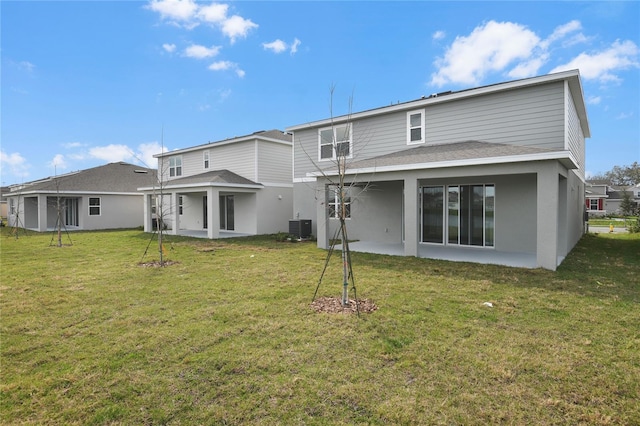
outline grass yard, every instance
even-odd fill
[[[1,349],[0,413],[2,425],[54,425],[335,424],[640,424],[640,234],[586,235],[556,272],[353,253],[358,297],[374,300],[379,310],[361,315],[315,313],[309,306],[327,254],[310,243],[276,242],[274,236],[214,241],[171,237],[167,257],[177,263],[164,268],[140,267],[139,262],[158,259],[155,244],[142,259],[151,237],[137,230],[71,233],[72,246],[51,247],[52,234],[21,234],[17,240],[4,227],[0,241],[1,279]],[[336,254],[319,290],[319,296],[341,296],[341,262]]]

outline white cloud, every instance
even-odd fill
[[[218,61],[211,64],[208,68],[213,71],[217,71],[234,70],[239,77],[245,77],[245,72],[239,68],[238,64],[230,61]]]
[[[434,33],[433,32],[432,39],[435,40],[440,40],[445,38],[446,34],[444,31],[439,30]]]
[[[290,52],[292,55],[296,53],[297,53],[298,48],[302,42],[297,38],[294,38],[294,42],[292,44],[290,48]]]
[[[29,171],[30,166],[27,162],[25,158],[19,153],[13,153],[9,154],[4,151],[0,151],[0,163],[3,171],[8,169],[10,174],[15,177],[19,178],[23,178],[29,175]]]
[[[601,100],[601,97],[599,96],[589,96],[588,98],[587,96],[586,103],[588,104],[595,105],[600,104]]]
[[[615,118],[618,120],[623,120],[631,118],[634,116],[633,112],[629,112],[631,113],[621,113]]]
[[[157,168],[157,159],[152,156],[154,155],[163,153],[169,150],[156,141],[148,143],[143,143],[138,146],[138,152],[137,157],[140,162],[146,167],[151,168]]]
[[[219,28],[224,35],[229,38],[232,45],[239,38],[245,38],[251,30],[259,26],[250,20],[237,15],[228,16],[229,6],[226,4],[213,2],[207,5],[203,5],[192,0],[150,0],[146,8],[160,14],[161,19],[166,21],[174,25],[188,29],[192,29],[196,27],[201,23],[205,23],[213,26]]]
[[[265,50],[270,50],[274,52],[275,53],[281,53],[287,50],[287,44],[283,41],[279,39],[276,39],[275,41],[268,43],[263,43],[262,45]]]
[[[219,52],[221,48],[220,46],[213,46],[209,48],[201,45],[191,45],[185,49],[185,56],[193,58],[202,59],[216,56]]]
[[[226,18],[228,9],[229,6],[225,4],[213,3],[207,6],[201,6],[197,14],[200,19],[206,22],[211,23],[219,23],[223,22]]]
[[[63,170],[67,168],[66,160],[65,159],[64,155],[60,154],[58,154],[54,156],[54,157],[48,164],[48,166],[57,170],[57,169],[61,169]]]
[[[529,59],[535,47],[540,43],[540,39],[535,33],[523,26],[515,23],[490,21],[483,25],[475,28],[469,36],[458,36],[448,49],[443,58],[439,58],[436,62],[437,72],[432,74],[431,84],[441,86],[449,82],[472,84],[478,84],[488,72],[501,71],[514,62]]]
[[[544,39],[526,27],[517,23],[490,21],[477,27],[467,36],[458,36],[447,49],[442,57],[438,58],[435,63],[437,70],[431,76],[430,84],[440,86],[450,83],[474,85],[480,83],[488,73],[499,72],[513,78],[526,78],[540,73],[540,69],[551,60],[552,46],[559,45],[564,48],[589,41],[588,37],[581,33],[582,25],[579,20],[573,20],[556,27],[552,33]],[[633,66],[633,50],[631,46],[620,44],[599,55],[581,55],[562,67],[557,67],[551,72],[579,68],[584,76],[595,75],[603,81],[615,79],[606,69]],[[434,40],[445,36],[436,31],[433,36]],[[598,74],[593,68],[597,68],[606,70]],[[611,64],[611,68],[605,67],[607,63]]]
[[[266,43],[262,43],[263,49],[272,51],[274,53],[278,54],[283,52],[289,50],[290,54],[293,55],[297,52],[299,45],[300,47],[301,42],[298,38],[294,38],[294,41],[290,45],[283,41],[284,40],[277,39],[272,42]]]
[[[611,82],[619,82],[620,79],[615,72],[632,68],[640,68],[640,64],[638,58],[640,51],[637,45],[633,42],[629,40],[623,41],[616,40],[611,46],[606,49],[599,52],[589,53],[582,53],[566,64],[554,68],[551,72],[557,72],[574,69],[579,69],[581,75],[584,79],[591,80],[597,80],[604,83]]]
[[[89,149],[89,154],[91,157],[107,161],[109,162],[130,161],[134,158],[134,153],[128,146],[119,144],[110,144],[110,145],[99,147],[94,147]]]
[[[22,61],[18,63],[18,68],[22,70],[26,71],[29,73],[33,72],[34,68],[35,70],[35,65],[30,62],[26,61]]]
[[[546,39],[541,42],[540,45],[541,48],[546,50],[554,42],[561,39],[565,38],[568,34],[582,29],[581,22],[574,20],[567,23],[568,24],[561,25],[555,28],[553,33]]]
[[[185,23],[190,22],[196,14],[199,6],[192,0],[151,0],[147,6],[147,8],[160,14],[161,18],[172,22]]]
[[[85,146],[85,144],[78,142],[68,142],[70,143],[65,143],[61,145],[66,149],[68,149],[79,148]]]
[[[162,46],[165,51],[169,53],[173,53],[176,49],[176,45],[174,44],[164,43]]]
[[[235,42],[236,38],[240,37],[245,38],[250,30],[259,26],[250,20],[237,15],[234,15],[227,19],[222,22],[222,31],[226,36],[230,38],[231,43]]]

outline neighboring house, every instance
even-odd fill
[[[585,139],[590,133],[579,72],[575,70],[456,92],[447,92],[407,102],[288,127],[294,138],[294,217],[312,219],[318,247],[328,248],[337,228],[338,202],[334,184],[338,173],[335,164],[336,154],[348,157],[345,179],[349,187],[346,210],[348,232],[352,250],[360,246],[362,251],[544,268],[555,270],[584,233],[585,177]]]
[[[612,190],[607,183],[601,182],[586,182],[585,189],[585,205],[587,213],[591,216],[604,216],[607,214],[606,205],[607,198],[609,197],[608,193]]]
[[[598,216],[621,215],[622,211],[621,207],[625,192],[629,194],[636,206],[640,206],[640,184],[628,186],[615,186],[611,185],[606,182],[596,181],[587,181],[586,186],[585,205],[590,216]]]
[[[613,186],[609,188],[608,197],[605,204],[606,208],[606,213],[609,215],[613,214],[618,215],[623,215],[622,204],[625,193],[626,193],[630,196],[631,200],[636,206],[640,205],[640,184],[637,185],[625,186]]]
[[[2,225],[6,225],[5,219],[6,220],[7,219],[8,211],[8,205],[7,200],[5,194],[9,192],[11,192],[10,191],[9,187],[0,187],[0,221],[2,221]]]
[[[88,230],[129,228],[142,226],[143,196],[136,189],[141,186],[152,185],[156,180],[156,171],[123,162],[119,162],[47,178],[9,187],[10,191],[4,194],[8,201],[8,226],[24,228],[42,232],[55,229],[60,225],[64,230]]]
[[[138,188],[145,194],[144,231],[151,232],[159,221],[174,234],[178,234],[214,238],[232,235],[250,235],[283,232],[287,230],[292,208],[291,155],[292,146],[291,135],[278,130],[271,130],[155,155],[158,159],[160,180],[156,185]]]

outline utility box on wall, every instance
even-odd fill
[[[289,220],[289,234],[296,237],[300,239],[304,238],[308,238],[311,234],[312,225],[312,220],[308,219],[298,219],[294,220]]]

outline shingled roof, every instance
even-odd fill
[[[262,185],[251,180],[245,178],[237,174],[225,169],[221,170],[211,171],[199,174],[170,180],[164,184],[169,187],[197,185],[200,184],[205,184],[209,185],[214,184],[225,185],[225,184],[237,186],[238,185],[263,186]]]
[[[433,162],[454,161],[481,158],[488,158],[505,156],[535,154],[547,152],[551,152],[551,150],[522,146],[474,141],[467,141],[454,143],[429,145],[417,147],[352,163],[349,167],[356,168],[360,168],[376,166],[401,165],[408,164],[417,164]]]
[[[99,193],[137,193],[137,188],[144,186],[153,186],[157,181],[156,170],[142,167],[123,162],[118,162],[96,167],[25,183],[12,188],[12,192],[18,192],[23,194],[43,192],[76,192]],[[5,194],[11,197],[13,193]]]

